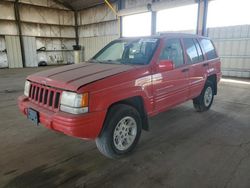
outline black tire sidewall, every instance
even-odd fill
[[[131,152],[134,149],[138,142],[141,134],[142,125],[142,121],[141,120],[140,115],[136,109],[128,105],[120,105],[120,109],[119,107],[114,109],[110,111],[106,120],[105,121],[105,125],[104,123],[105,128],[103,132],[104,135],[100,135],[106,137],[106,144],[108,144],[109,151],[113,153],[112,155],[116,157],[122,156],[127,154]],[[126,116],[132,117],[136,122],[137,128],[137,132],[136,137],[134,141],[128,149],[124,150],[120,150],[115,147],[113,137],[114,131],[119,121]]]
[[[214,88],[212,83],[210,82],[206,82],[205,86],[202,93],[201,100],[203,106],[206,110],[210,109],[211,106],[213,102],[214,96]],[[204,98],[205,97],[205,93],[208,87],[211,87],[212,91],[212,98],[210,104],[207,106],[206,106]]]
[[[120,155],[131,152],[134,148],[139,140],[139,139],[141,132],[141,120],[138,113],[136,114],[134,111],[130,110],[128,112],[124,111],[123,112],[121,115],[121,117],[116,119],[113,124],[112,126],[111,139],[112,139],[111,146],[113,150],[114,150],[116,154]],[[136,129],[137,127],[136,137],[134,141],[128,149],[124,150],[119,150],[115,147],[113,138],[114,132],[115,129],[118,123],[122,118],[126,117],[127,116],[132,117],[136,122]]]

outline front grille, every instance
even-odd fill
[[[29,99],[33,102],[39,105],[52,110],[54,111],[58,111],[59,107],[60,98],[61,94],[62,91],[57,89],[42,85],[34,83],[31,83],[29,95]]]

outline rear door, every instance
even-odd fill
[[[174,64],[174,69],[169,71],[162,72],[153,74],[154,97],[155,105],[155,110],[159,112],[169,108],[186,100],[188,96],[188,72],[187,65],[185,65],[184,56],[181,40],[177,38],[169,38],[171,39],[166,39],[159,58],[159,62],[162,60],[172,60]]]
[[[204,86],[205,81],[208,67],[208,63],[204,61],[204,56],[202,52],[201,47],[197,39],[195,38],[184,38],[183,41],[184,46],[185,50],[187,64],[189,65],[189,91],[188,98],[191,99],[198,96],[201,92]]]
[[[217,53],[216,52],[214,45],[210,39],[205,38],[201,38],[199,41],[202,49],[203,49],[203,53],[205,54],[206,60],[205,64],[207,64],[207,74],[210,75],[218,73],[219,75],[217,76],[220,76],[221,72],[221,68],[220,67],[221,65],[220,60]],[[221,77],[218,77],[219,80],[220,78]]]

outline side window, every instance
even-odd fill
[[[160,60],[172,60],[176,68],[184,64],[183,52],[181,44],[179,39],[169,39],[165,41],[165,45],[160,55]]]
[[[199,56],[197,51],[196,46],[192,38],[184,38],[183,40],[187,56],[188,56],[188,64],[197,63],[199,62]]]
[[[206,54],[208,60],[213,59],[218,57],[216,53],[215,49],[212,43],[209,39],[201,39],[201,41],[200,41],[202,48],[203,46],[204,51]]]
[[[204,57],[199,43],[198,43],[197,39],[193,39],[198,53],[198,56],[199,62],[204,61]]]

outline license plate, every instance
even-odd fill
[[[39,121],[39,116],[38,112],[30,108],[28,108],[27,114],[27,118],[33,122],[34,124],[38,125]]]

